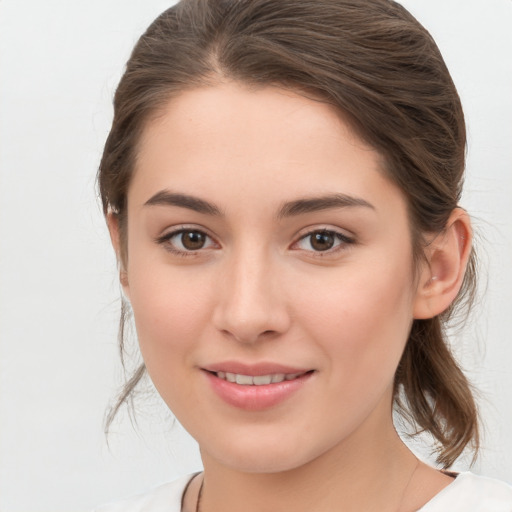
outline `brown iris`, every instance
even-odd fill
[[[205,244],[206,240],[206,235],[198,231],[184,231],[181,235],[181,242],[184,248],[191,251],[202,249]]]
[[[325,251],[330,249],[334,246],[335,240],[335,234],[328,232],[317,232],[310,235],[310,242],[313,249],[317,251]]]

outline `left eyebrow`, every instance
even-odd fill
[[[278,213],[278,218],[282,218],[304,214],[329,209],[339,208],[358,207],[368,208],[374,210],[376,209],[372,204],[361,198],[356,197],[344,194],[334,194],[319,197],[305,198],[300,199],[285,203],[280,209]]]
[[[222,215],[220,209],[214,204],[199,198],[185,194],[175,193],[166,190],[162,190],[154,195],[144,203],[144,206],[160,205],[169,206],[175,206],[192,210],[207,215],[220,216]]]

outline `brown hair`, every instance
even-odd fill
[[[226,78],[254,86],[276,85],[319,98],[336,108],[363,139],[379,151],[384,158],[386,175],[400,187],[407,199],[416,262],[423,256],[424,234],[441,232],[460,198],[465,164],[466,133],[463,112],[457,92],[437,46],[428,32],[401,5],[389,0],[183,0],[157,18],[135,46],[115,95],[113,125],[105,145],[98,176],[104,211],[118,217],[121,240],[121,264],[126,261],[126,198],[137,155],[137,145],[146,123],[161,111],[170,98],[186,89],[211,84]],[[439,444],[437,461],[448,468],[471,442],[478,448],[478,424],[476,407],[468,382],[448,348],[444,331],[446,323],[462,302],[470,302],[475,289],[475,257],[472,253],[461,290],[455,303],[441,316],[426,320],[415,320],[395,378],[395,403],[402,414],[413,422],[417,430],[430,432]],[[107,419],[108,426],[118,409],[131,395],[144,373],[142,365],[128,381]]]

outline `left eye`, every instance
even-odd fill
[[[159,243],[166,244],[170,249],[172,251],[180,253],[197,251],[203,249],[211,247],[214,244],[211,238],[205,233],[201,231],[192,229],[179,229],[181,230],[163,235],[158,241]]]
[[[319,252],[325,252],[336,248],[341,245],[351,243],[353,241],[348,237],[335,231],[327,230],[319,230],[307,234],[300,239],[296,244],[297,248],[303,250]]]

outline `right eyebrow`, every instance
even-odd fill
[[[217,216],[221,216],[222,214],[219,208],[214,204],[196,197],[184,194],[171,192],[167,190],[163,190],[158,192],[145,202],[144,206],[162,205],[167,206],[175,206],[192,210],[203,214]]]
[[[358,207],[362,207],[375,210],[375,207],[367,201],[358,197],[338,193],[319,197],[308,197],[285,203],[279,211],[278,218],[282,218],[336,208]]]

